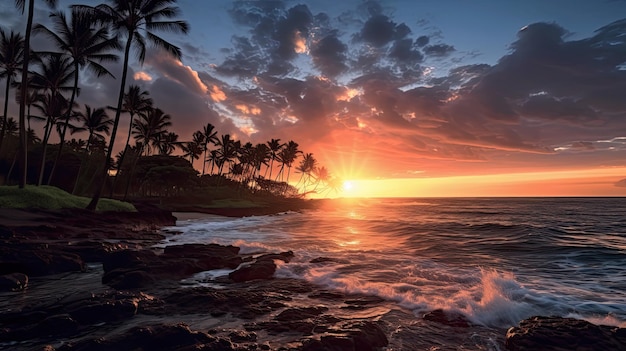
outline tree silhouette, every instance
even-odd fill
[[[103,4],[94,7],[79,5],[74,5],[75,8],[92,12],[101,21],[110,25],[118,35],[126,36],[126,42],[124,52],[124,60],[118,100],[114,122],[104,167],[97,188],[86,209],[95,210],[104,186],[114,145],[122,107],[128,69],[129,58],[131,47],[135,46],[140,64],[144,62],[146,51],[145,44],[147,40],[156,46],[166,51],[177,59],[181,58],[182,54],[179,48],[153,33],[153,31],[158,30],[188,33],[188,24],[183,21],[164,21],[160,19],[169,19],[178,15],[180,9],[170,4],[175,4],[176,0],[108,0],[111,5]]]
[[[2,118],[2,124],[0,127],[0,149],[1,151],[5,135],[7,131],[7,124],[9,119],[7,115],[8,108],[9,94],[11,83],[15,78],[22,67],[23,62],[24,39],[20,33],[15,33],[12,31],[8,35],[4,30],[0,29],[0,78],[6,79],[5,90],[5,96],[3,113]]]

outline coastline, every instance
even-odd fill
[[[138,204],[136,213],[93,213],[81,210],[0,210],[1,274],[5,282],[12,279],[16,284],[0,294],[6,302],[0,305],[0,349],[23,350],[104,350],[151,346],[155,349],[181,349],[198,348],[226,350],[383,350],[393,333],[372,311],[388,308],[388,303],[380,298],[324,290],[299,280],[273,278],[277,260],[287,262],[298,253],[274,252],[255,257],[240,254],[237,247],[214,245],[179,245],[156,250],[150,246],[164,238],[162,227],[175,225],[177,221],[227,214],[265,215],[269,208],[217,209],[189,212],[172,212],[147,204]],[[572,338],[609,349],[626,345],[622,329],[596,326],[586,322],[562,318],[534,317],[501,334],[502,345],[510,350],[552,349]],[[454,334],[471,333],[470,323],[462,316],[435,310],[422,317],[427,329]],[[228,270],[230,274],[219,279],[220,287],[184,286],[181,281],[197,273],[213,269]],[[343,311],[359,311],[359,318],[336,317],[336,309]],[[71,291],[66,284],[71,284],[81,292]],[[284,208],[275,207],[274,213],[284,212]],[[307,305],[293,303],[306,299]]]

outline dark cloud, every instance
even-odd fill
[[[346,54],[347,50],[347,45],[342,42],[338,37],[336,31],[335,31],[313,44],[311,50],[311,54],[313,62],[316,68],[325,75],[331,77],[335,77],[349,69],[346,63],[347,58]]]
[[[408,27],[405,25],[399,26],[388,17],[381,14],[376,14],[367,20],[364,24],[360,32],[356,38],[376,47],[381,47],[388,44],[395,39],[400,39],[407,35],[410,30],[407,32]]]
[[[434,45],[428,45],[423,48],[424,53],[429,56],[438,57],[444,57],[449,56],[453,51],[454,53],[455,49],[453,46],[445,44],[436,44]]]

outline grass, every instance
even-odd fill
[[[20,189],[16,186],[0,186],[0,208],[31,209],[30,208],[55,210],[69,208],[85,208],[89,202],[90,198],[73,195],[53,186],[31,186]],[[96,211],[107,211],[130,212],[137,211],[132,204],[116,200],[108,199],[101,199],[98,204]]]

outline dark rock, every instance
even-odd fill
[[[104,256],[102,262],[105,273],[121,268],[125,269],[141,267],[144,267],[158,260],[155,252],[148,250],[132,250],[128,249],[119,251],[112,252]]]
[[[13,273],[9,274],[0,276],[0,291],[18,291],[23,290],[27,287],[28,283],[28,276],[22,273]]]
[[[71,335],[75,333],[79,326],[77,322],[68,314],[60,314],[48,317],[33,327],[26,333],[27,335],[48,336],[64,336]]]
[[[151,285],[157,280],[147,272],[142,270],[133,270],[117,269],[104,274],[102,280],[103,283],[108,285],[113,288],[120,290],[133,289],[140,289]]]
[[[427,313],[422,317],[426,320],[436,322],[445,325],[453,327],[466,328],[470,326],[471,324],[466,317],[458,313],[446,312],[441,309],[437,309]]]
[[[596,325],[586,321],[570,318],[536,316],[521,321],[518,327],[511,327],[506,334],[506,348],[511,351],[528,351],[532,350],[557,351],[575,350],[580,351],[626,350],[626,329],[608,326]]]
[[[280,321],[295,321],[307,319],[315,317],[319,315],[328,310],[328,308],[323,306],[317,306],[315,307],[311,307],[293,308],[287,309],[283,311],[275,317],[275,320]]]
[[[93,339],[80,341],[74,344],[70,343],[66,344],[59,348],[59,351],[94,351],[117,350],[169,350],[184,351],[189,350],[226,351],[233,351],[233,345],[229,340],[215,338],[205,333],[190,330],[189,327],[183,324],[176,325],[157,325],[132,328],[125,333],[114,337],[110,339]]]
[[[259,279],[271,279],[276,269],[276,264],[271,260],[257,260],[251,264],[247,265],[241,267],[235,271],[229,274],[229,278],[236,282],[242,282],[254,280]]]
[[[247,342],[253,342],[257,340],[257,334],[255,333],[247,333],[243,331],[235,331],[237,332],[232,332],[228,335],[231,341],[236,343]]]
[[[236,282],[242,282],[260,279],[269,279],[273,277],[276,267],[274,260],[281,260],[287,263],[294,255],[292,251],[285,252],[276,254],[267,254],[260,256],[250,264],[245,265],[233,272],[229,273],[229,278]]]
[[[76,254],[69,253],[55,247],[46,245],[37,245],[27,244],[21,245],[4,245],[0,246],[0,274],[19,273],[23,273],[29,276],[40,276],[58,273],[77,271],[83,271],[85,267],[83,260]]]

